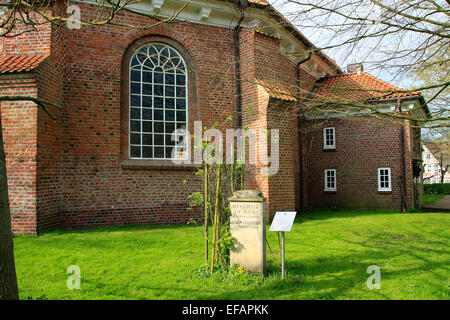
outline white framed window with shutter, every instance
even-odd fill
[[[333,127],[328,127],[323,129],[323,148],[326,149],[335,149],[336,147],[336,143],[335,128]]]
[[[326,169],[324,172],[324,191],[336,191],[337,189],[336,169]]]
[[[391,172],[391,168],[378,168],[378,191],[384,191],[382,192],[392,191]]]

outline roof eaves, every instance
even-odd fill
[[[258,3],[250,2],[250,5],[255,7],[263,9],[268,9],[265,11],[283,25],[286,30],[287,30],[303,43],[307,48],[311,50],[333,69],[335,71],[339,74],[343,73],[342,69],[329,57],[320,50],[310,41],[294,26],[279,12],[269,4],[263,5]]]
[[[9,74],[16,73],[27,72],[31,71],[35,69],[43,62],[47,59],[48,55],[5,55],[0,58],[0,74]]]
[[[410,100],[418,99],[428,119],[432,118],[432,116],[424,97],[420,94],[414,94],[416,95],[404,96],[396,97],[381,99],[369,99],[364,102],[367,103],[372,103],[387,102],[391,101],[393,102],[397,101]]]
[[[268,94],[270,98],[272,98],[287,101],[297,101],[297,98],[285,88],[282,86],[278,84],[274,84],[258,79],[256,79],[258,85],[260,85]]]
[[[299,40],[309,49],[311,50],[333,69],[335,71],[339,74],[343,73],[342,69],[329,57],[321,51],[310,41],[293,25],[277,10],[269,3],[264,0],[250,0],[247,4],[251,7],[263,10],[284,26],[284,28],[292,34]],[[237,0],[224,0],[224,1],[236,4]]]

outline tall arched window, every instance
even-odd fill
[[[185,62],[181,55],[171,47],[162,43],[150,43],[141,47],[135,52],[130,61],[129,110],[130,114],[129,133],[129,154],[131,159],[171,159],[175,143],[172,138],[172,133],[177,129],[187,129],[188,118],[187,91],[187,70]]]

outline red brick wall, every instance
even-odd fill
[[[2,102],[2,121],[7,163],[8,183],[13,233],[21,233],[36,234],[39,230],[39,216],[38,211],[47,211],[46,207],[40,203],[44,199],[41,195],[40,181],[51,181],[50,177],[45,172],[43,177],[38,168],[41,164],[40,150],[43,146],[42,139],[50,138],[50,136],[44,137],[40,129],[50,122],[48,116],[42,117],[43,112],[32,102],[19,101],[10,103]],[[31,28],[18,22],[14,30],[10,35],[23,33],[13,37],[0,37],[2,55],[49,55],[51,44],[51,25],[36,26],[40,30],[21,33]],[[0,76],[0,95],[18,95],[43,98],[52,96],[45,94],[41,97],[41,88],[50,81],[57,81],[49,76],[44,80],[32,73],[24,73],[18,74],[5,74]],[[49,64],[48,59],[44,64]],[[59,188],[54,184],[52,187]]]
[[[307,143],[306,148],[308,205],[315,207],[331,207],[380,208],[401,210],[401,188],[398,182],[402,180],[403,175],[401,149],[401,131],[403,127],[396,125],[368,116],[362,117],[338,118],[323,120],[307,121]],[[378,192],[378,173],[376,169],[380,167],[391,167],[392,192]],[[336,127],[336,151],[323,151],[323,127]],[[337,169],[337,192],[324,192],[324,169]],[[410,209],[412,206],[412,175],[409,157],[407,152],[406,157],[407,204]],[[408,133],[405,137],[406,145],[409,138]]]
[[[269,177],[269,190],[268,213],[273,216],[276,211],[292,211],[296,209],[296,185],[295,180],[298,170],[298,104],[295,102],[271,98],[267,107],[267,129],[271,130],[274,129],[279,129],[279,168],[278,173]],[[279,40],[274,38],[256,33],[256,77],[281,86],[296,96],[297,92],[296,65],[281,54]]]
[[[24,54],[28,55],[43,54],[50,54],[50,46],[51,28],[49,24],[36,25],[37,31],[26,31],[28,30],[32,30],[32,28],[20,22],[23,17],[18,17],[15,24],[14,30],[5,37],[0,37],[0,45],[1,53],[9,55]],[[42,17],[38,18],[32,13],[30,13],[30,18],[34,21],[43,21]]]
[[[295,177],[298,171],[298,132],[297,103],[271,98],[265,87],[253,84],[257,80],[262,80],[272,84],[280,85],[287,90],[296,93],[296,66],[281,54],[279,40],[250,30],[241,32],[241,54],[243,73],[243,121],[243,126],[253,129],[279,129],[279,169],[277,174],[269,176],[260,176],[261,165],[247,166],[246,177],[246,189],[259,189],[267,199],[267,211],[268,217],[273,216],[276,211],[287,210],[296,210],[296,198]],[[270,136],[267,151],[270,156]]]
[[[268,118],[268,130],[279,129],[279,169],[278,173],[269,177],[269,196],[270,200],[269,209],[270,214],[274,215],[276,211],[296,211],[296,173],[298,170],[298,121],[296,109],[297,104],[291,101],[289,102],[272,99],[269,105]]]
[[[49,106],[48,110],[57,121],[53,121],[49,115],[41,108],[38,109],[37,128],[37,217],[38,231],[52,229],[58,226],[58,216],[61,209],[61,203],[62,181],[61,175],[62,127],[62,111],[54,107]],[[63,27],[51,26],[51,54],[39,67],[36,71],[39,98],[58,104],[62,106],[63,88],[63,49],[62,36],[64,31]]]
[[[300,150],[298,155],[299,163],[299,169],[296,173],[296,193],[297,197],[296,204],[297,210],[307,206],[308,200],[308,193],[307,159],[306,154],[307,156],[307,122],[304,116],[301,116],[299,123],[300,130],[299,139],[299,148]],[[300,68],[300,75],[299,79],[300,89],[300,96],[305,99],[309,96],[316,80],[309,74]],[[302,110],[301,114],[306,114],[305,110],[309,101],[307,99],[301,101],[299,104],[300,110]]]
[[[163,25],[147,31],[110,26],[72,30],[62,27],[49,27],[41,34],[32,34],[3,41],[3,53],[50,53],[50,57],[31,75],[2,76],[1,91],[7,94],[28,94],[62,104],[63,110],[50,109],[57,119],[54,123],[44,112],[31,103],[2,104],[7,155],[13,226],[15,233],[32,233],[59,227],[85,227],[97,225],[156,223],[183,223],[198,215],[198,211],[186,211],[189,194],[202,188],[191,167],[178,170],[168,167],[163,168],[123,165],[121,155],[122,98],[123,84],[122,64],[124,55],[132,44],[147,37],[164,37],[182,46],[190,62],[191,74],[195,79],[190,87],[190,128],[195,120],[202,120],[206,128],[218,121],[221,128],[233,126],[225,120],[230,115],[236,120],[236,85],[233,29],[181,22]],[[253,82],[257,79],[280,85],[296,94],[297,89],[296,66],[281,54],[279,40],[244,28],[240,34],[240,57],[241,61],[243,126],[254,129],[280,129],[280,165],[278,174],[270,177],[260,175],[260,165],[246,167],[245,188],[261,190],[268,201],[268,215],[280,210],[293,210],[300,205],[300,188],[302,184],[307,203],[314,206],[360,206],[399,207],[400,191],[396,181],[401,172],[399,148],[400,131],[396,128],[382,125],[373,118],[335,119],[331,121],[337,129],[337,149],[333,152],[322,152],[322,125],[316,121],[306,121],[306,132],[299,146],[297,104],[271,98],[268,91]],[[377,194],[377,166],[392,167],[393,190],[391,195]],[[336,168],[338,172],[338,190],[336,194],[323,194],[323,172],[324,168]],[[148,25],[151,20],[125,12],[117,21]],[[315,79],[301,71],[302,95],[308,94]],[[88,19],[96,16],[95,7],[84,4],[81,13]],[[306,160],[301,164],[298,156],[300,147]],[[405,160],[408,177],[412,166]],[[404,140],[408,142],[409,132],[406,128]],[[305,173],[302,181],[301,166]],[[22,79],[12,84],[13,79]],[[410,150],[405,142],[405,151]],[[406,197],[412,198],[409,190]]]
[[[196,111],[190,120],[202,120],[205,127],[210,127],[217,121],[222,129],[231,125],[223,120],[231,115],[236,119],[236,95],[234,41],[232,29],[193,24],[184,22],[165,25],[146,31],[107,26],[77,30],[55,27],[47,28],[43,35],[29,35],[6,43],[6,52],[21,53],[25,42],[31,49],[26,52],[50,52],[51,56],[36,71],[38,97],[63,104],[63,111],[51,110],[57,119],[54,123],[42,110],[38,110],[36,122],[37,171],[35,184],[37,231],[59,227],[76,227],[93,225],[152,222],[184,222],[197,214],[186,211],[188,194],[199,189],[200,185],[191,169],[183,170],[130,168],[122,166],[120,157],[121,97],[122,79],[121,66],[124,53],[133,42],[147,36],[162,36],[177,42],[187,50],[196,79],[194,87],[189,89],[195,98],[189,108]],[[297,152],[297,119],[286,114],[280,118],[279,112],[283,105],[269,99],[268,93],[253,83],[256,78],[275,83],[281,83],[287,88],[295,87],[295,66],[280,54],[279,40],[245,29],[240,33],[241,57],[243,126],[258,129],[274,128],[280,130],[282,140],[280,172],[274,177],[260,176],[260,166],[248,166],[246,173],[246,188],[260,189],[268,199],[269,213],[283,209],[295,209],[295,177],[298,173]],[[149,19],[126,13],[118,20],[149,25]],[[81,11],[85,20],[95,16],[97,11],[92,5],[84,5]],[[29,38],[36,42],[29,46]],[[246,112],[252,107],[256,112]]]
[[[268,97],[264,96],[255,82],[256,57],[255,56],[255,31],[243,29],[240,33],[240,54],[242,97],[242,127],[251,129],[256,131],[267,126],[267,121],[266,110],[268,102]],[[262,168],[259,164],[251,165],[245,165],[245,189],[260,190],[267,199],[268,197],[268,178],[258,174]]]
[[[34,234],[37,232],[36,215],[36,182],[37,160],[37,130],[36,126],[37,118],[37,107],[33,102],[18,101],[14,102],[1,102],[1,112],[4,146],[7,164],[8,186],[12,224],[12,229],[14,233],[23,233]],[[21,95],[33,97],[37,97],[37,91],[36,82],[33,76],[29,74],[22,74],[18,75],[0,75],[0,95],[5,95],[16,96]]]
[[[201,187],[191,170],[129,169],[120,166],[120,147],[121,65],[124,52],[136,40],[144,36],[154,35],[168,37],[183,46],[189,55],[196,73],[197,86],[188,90],[198,98],[189,107],[197,112],[196,120],[203,120],[204,126],[209,127],[216,121],[222,121],[229,115],[234,115],[235,107],[234,56],[232,30],[183,22],[165,25],[146,31],[142,31],[109,26],[71,31],[67,30],[64,37],[65,46],[63,100],[64,105],[62,167],[63,175],[62,207],[64,226],[78,226],[82,224],[106,224],[136,221],[138,215],[141,221],[166,223],[171,222],[185,222],[196,214],[180,208],[187,208],[187,196]],[[136,23],[149,23],[149,19],[126,14],[122,19]],[[93,12],[84,8],[81,13]],[[191,180],[187,185],[183,180]]]

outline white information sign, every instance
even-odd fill
[[[273,220],[270,228],[269,231],[282,232],[289,232],[291,231],[294,220],[295,220],[296,212],[276,212],[275,216]]]

